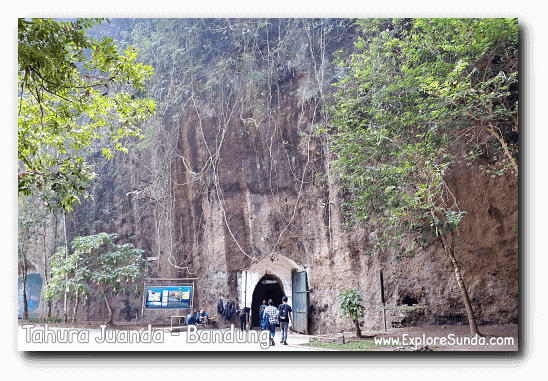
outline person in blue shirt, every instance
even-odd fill
[[[206,314],[204,310],[200,310],[198,317],[198,320],[200,324],[208,325],[208,317],[207,312]]]
[[[292,310],[291,305],[287,304],[288,300],[288,296],[283,296],[282,301],[283,303],[278,307],[279,319],[281,331],[282,338],[280,342],[285,345],[289,345],[287,343],[287,338],[289,323],[293,324],[292,315]]]
[[[186,316],[185,321],[185,325],[189,326],[195,323],[195,315],[191,312]]]
[[[266,307],[266,300],[263,300],[263,304],[260,306],[259,310],[260,324],[260,328],[261,330],[265,330],[269,328],[269,324],[268,319],[265,314],[264,311]]]

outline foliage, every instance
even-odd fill
[[[346,319],[346,320],[350,319],[354,321],[362,317],[365,310],[365,307],[360,303],[364,300],[358,290],[353,289],[349,289],[339,296],[340,317]]]
[[[352,223],[369,219],[381,227],[375,231],[380,248],[398,247],[399,257],[413,255],[418,247],[448,237],[454,245],[460,222],[466,212],[460,209],[445,180],[457,162],[464,159],[477,160],[483,152],[491,153],[484,166],[495,175],[507,170],[517,171],[518,102],[517,97],[517,19],[378,19],[357,21],[363,36],[356,43],[357,52],[348,57],[340,54],[336,62],[348,70],[348,75],[336,84],[338,90],[331,112],[333,117],[332,148],[338,158],[334,164],[346,189],[352,196],[346,205]]]
[[[355,351],[374,351],[383,350],[380,348],[387,348],[397,346],[394,344],[384,344],[386,343],[379,344],[375,343],[375,338],[355,339],[347,338],[345,344],[341,344],[334,342],[321,342],[311,339],[310,342],[302,344],[302,345],[322,348],[330,350]]]
[[[34,238],[35,240],[37,230],[41,228],[47,224],[47,216],[45,208],[40,204],[40,200],[36,197],[34,197],[19,195],[18,204],[19,208],[18,213],[18,251],[19,265],[26,266],[27,256],[29,248]]]
[[[96,284],[100,298],[105,298],[109,295],[118,295],[132,290],[137,297],[139,293],[137,282],[143,276],[147,263],[142,256],[143,250],[134,248],[130,243],[120,245],[113,243],[118,238],[116,234],[101,233],[96,235],[75,238],[72,243],[73,253],[69,254],[66,247],[61,247],[52,258],[52,272],[50,280],[43,290],[44,300],[50,300],[55,299],[65,292],[71,297],[90,295],[93,291],[92,285]]]
[[[53,196],[43,193],[46,205],[59,204],[68,212],[85,192],[87,183],[95,176],[85,157],[85,149],[91,147],[96,140],[105,139],[118,150],[125,151],[124,138],[141,136],[137,125],[155,112],[154,101],[142,97],[145,83],[152,74],[152,67],[136,63],[136,50],[130,47],[121,53],[112,39],[105,37],[101,40],[91,39],[86,32],[95,25],[101,23],[101,19],[79,19],[73,22],[58,22],[51,19],[18,19],[18,159],[19,163],[18,188],[20,194],[29,195],[46,188],[54,192]],[[103,154],[108,157],[112,156],[110,148],[103,148]]]
[[[44,318],[30,318],[26,320],[28,324],[42,324],[49,323],[47,324],[56,323],[61,323],[65,320],[61,317],[57,316],[50,316],[52,317]]]
[[[73,254],[69,255],[65,246],[61,246],[54,254],[51,259],[52,270],[50,279],[43,290],[44,300],[49,301],[59,298],[66,292],[69,298],[74,298],[78,296],[85,296],[91,294],[91,289],[88,284],[88,280],[85,275],[85,267],[78,268],[80,257],[79,253],[74,252]]]

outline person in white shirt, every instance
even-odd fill
[[[274,340],[276,324],[278,324],[278,309],[272,304],[274,303],[272,299],[268,299],[268,305],[265,309],[265,314],[268,315],[269,321],[269,327],[271,334],[270,342],[273,347],[275,344]]]

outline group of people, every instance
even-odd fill
[[[195,313],[190,313],[186,316],[185,321],[185,325],[190,325],[195,324],[193,325],[201,324],[205,325],[209,323],[208,315],[206,314],[204,310],[200,310],[199,312],[195,311]]]
[[[268,303],[265,299],[259,309],[260,325],[261,330],[270,330],[271,334],[270,339],[270,345],[274,347],[275,328],[278,323],[281,329],[281,339],[280,343],[287,345],[287,337],[290,324],[293,325],[292,309],[288,302],[288,297],[283,295],[282,302],[277,309],[274,305],[274,301],[269,298]],[[185,320],[185,325],[196,324],[208,324],[208,315],[202,310],[194,314],[190,313]],[[245,306],[236,311],[240,318],[240,327],[243,332],[249,324],[251,310]],[[232,316],[233,310],[232,304],[227,302],[227,308],[223,308],[222,302],[220,299],[218,310],[226,319],[225,312],[230,309],[230,316]]]
[[[274,339],[276,324],[280,324],[282,338],[280,342],[287,346],[287,336],[290,322],[293,325],[292,313],[292,309],[288,302],[287,295],[282,298],[282,304],[277,308],[273,305],[274,303],[272,299],[268,299],[268,306],[266,301],[263,301],[263,305],[261,305],[259,309],[260,323],[261,330],[270,330],[271,334],[270,341],[270,345],[274,347],[275,343]]]

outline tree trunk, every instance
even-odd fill
[[[47,229],[48,228],[44,229],[45,233],[43,237],[44,257],[44,283],[47,284],[48,282],[48,265],[47,246],[46,241],[47,233]],[[45,317],[49,318],[51,313],[51,302],[48,302],[47,316]],[[41,297],[41,298],[43,302],[43,297]]]
[[[67,293],[65,290],[64,295],[64,305],[63,314],[64,318],[63,320],[66,324],[67,320]],[[65,283],[66,281],[66,276],[65,278]]]
[[[68,253],[69,253],[69,249],[66,232],[66,219],[65,214],[63,214],[63,218],[64,234],[66,250],[65,258],[65,262],[66,262]],[[67,293],[65,288],[64,297],[64,310],[63,308],[64,314],[64,321],[66,324],[67,320]],[[65,284],[66,284],[68,280],[67,276],[65,276]]]
[[[496,132],[494,128],[490,126],[487,129],[499,142],[502,146],[506,156],[511,162],[514,166],[514,170],[516,171],[516,175],[518,172],[518,168],[517,164],[515,160],[509,151],[508,147],[506,143],[499,133]]]
[[[356,318],[356,320],[354,320],[354,322],[356,330],[356,337],[358,338],[362,338],[361,332],[359,324],[359,322]]]
[[[465,307],[467,314],[469,322],[471,333],[471,337],[474,337],[476,335],[481,336],[485,336],[480,333],[477,327],[472,307],[468,293],[463,279],[460,270],[460,268],[456,259],[453,244],[449,248],[444,245],[445,250],[452,264],[457,282],[458,285],[464,300]]]
[[[28,304],[26,292],[26,279],[27,277],[25,272],[22,277],[22,282],[23,302],[23,306],[24,308],[22,318],[23,320],[27,320],[28,318]]]
[[[108,320],[106,324],[109,325],[114,325],[113,322],[113,312],[112,308],[109,303],[108,299],[105,295],[105,300],[108,312]]]
[[[20,266],[21,278],[22,285],[23,301],[23,312],[22,319],[27,321],[28,317],[28,304],[26,292],[26,284],[28,268],[27,265],[27,260],[26,256],[23,256]]]
[[[76,295],[74,308],[73,311],[73,322],[76,322],[77,318],[77,312],[79,304],[79,299],[78,295]]]
[[[79,304],[79,300],[78,287],[75,291],[75,303],[73,311],[73,322],[76,322],[77,316],[77,312]],[[76,262],[75,265],[75,272],[77,275],[78,269],[78,262]]]
[[[50,256],[51,256],[55,253],[56,249],[56,244],[57,240],[58,230],[59,217],[54,213],[53,214],[53,218],[55,222],[54,221],[53,230],[54,234],[53,237],[52,250],[51,248]],[[50,299],[47,304],[47,319],[51,318],[52,303]],[[47,266],[45,266],[46,270],[47,270]],[[48,273],[48,271],[44,272]],[[47,284],[47,280],[46,278],[46,282]]]

